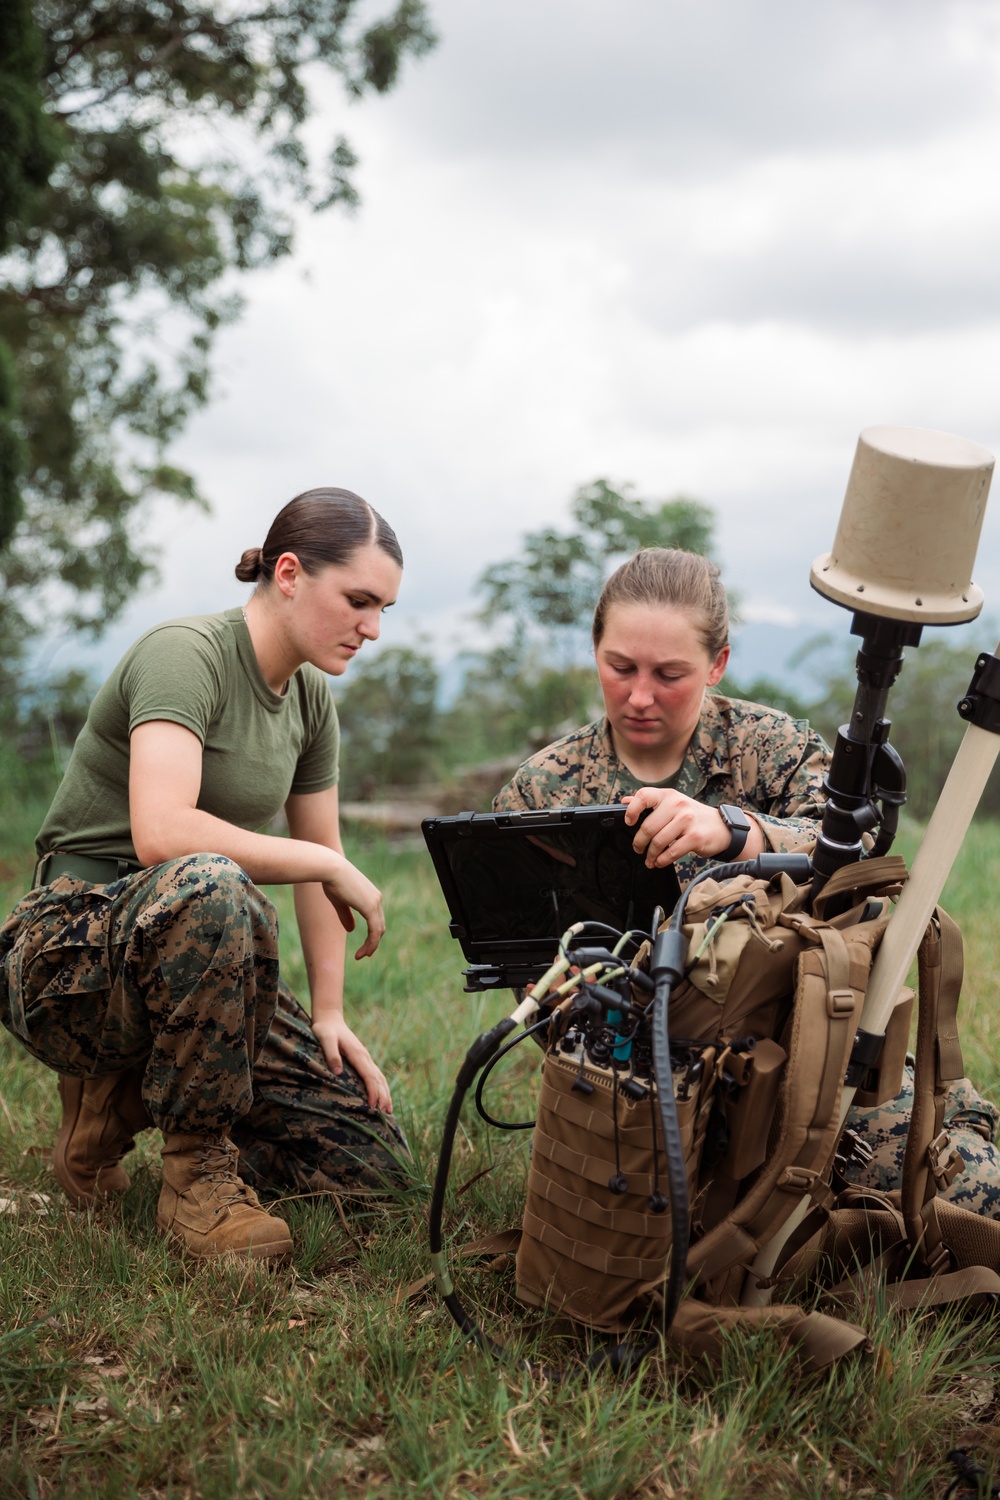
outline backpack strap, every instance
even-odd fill
[[[909,876],[905,862],[900,855],[886,855],[859,861],[843,867],[833,874],[816,897],[813,904],[813,915],[822,920],[830,903],[836,904],[843,895],[850,895],[853,906],[867,897],[904,884]]]
[[[943,1124],[948,1084],[965,1075],[957,1024],[957,1010],[963,975],[962,932],[939,906],[931,919],[919,950],[919,1007],[913,1106],[904,1155],[902,1178],[902,1207],[908,1239],[931,1274],[939,1274],[948,1268],[949,1257],[940,1223],[936,1196],[965,1168],[961,1156],[952,1148]]]
[[[834,1200],[826,1174],[841,1129],[838,1102],[860,1014],[872,958],[871,945],[831,927],[821,926],[814,931],[816,945],[799,956],[797,988],[787,1045],[788,1061],[780,1102],[780,1132],[763,1170],[732,1212],[691,1247],[688,1258],[688,1271],[700,1284],[710,1283],[733,1264],[752,1264],[758,1250],[796,1211],[804,1195],[823,1209]]]
[[[667,1343],[693,1357],[705,1359],[714,1364],[721,1363],[726,1337],[736,1331],[751,1333],[771,1329],[784,1338],[793,1350],[802,1371],[818,1372],[854,1351],[871,1351],[871,1345],[862,1329],[838,1317],[789,1305],[771,1305],[764,1307],[720,1307],[686,1299],[679,1307],[667,1336]]]

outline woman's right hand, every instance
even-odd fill
[[[626,806],[625,822],[629,826],[638,825],[632,847],[644,857],[647,868],[663,868],[690,852],[714,859],[725,853],[731,840],[731,832],[717,806],[699,802],[673,789],[647,787],[622,799]],[[738,860],[753,859],[768,848],[761,826],[751,814],[749,818],[750,831]],[[639,822],[644,809],[649,809],[647,816]]]
[[[674,863],[681,856],[691,853],[712,857],[721,853],[730,842],[730,834],[717,808],[701,803],[673,789],[646,787],[622,799],[626,805],[625,821],[628,826],[638,824],[633,846],[648,868],[661,868]],[[648,809],[646,817],[639,823],[640,815]]]
[[[358,912],[367,925],[367,938],[355,954],[356,960],[375,953],[385,932],[385,921],[381,892],[362,872],[342,856],[335,854],[336,866],[335,872],[322,882],[324,892],[334,907],[345,930],[351,932],[356,926],[354,912]]]

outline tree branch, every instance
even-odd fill
[[[63,120],[78,116],[86,111],[107,103],[124,90],[134,89],[139,78],[144,74],[150,73],[154,68],[174,55],[180,50],[188,36],[200,34],[196,32],[186,33],[176,30],[168,42],[149,61],[139,64],[114,87],[108,90],[98,98],[90,100],[72,109],[51,111],[54,117]]]

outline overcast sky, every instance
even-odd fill
[[[145,592],[92,660],[106,669],[132,637],[161,617],[226,607],[246,597],[231,569],[290,495],[316,484],[343,485],[363,493],[396,527],[408,562],[402,594],[383,635],[393,645],[425,633],[444,657],[470,641],[471,584],[487,563],[512,554],[523,530],[566,523],[573,489],[598,476],[633,482],[641,496],[696,495],[716,508],[725,579],[741,591],[747,617],[846,631],[846,617],[808,590],[809,562],[830,547],[859,430],[884,421],[940,428],[1000,449],[1000,3],[990,0],[518,0],[431,0],[441,44],[386,98],[343,105],[329,82],[321,135],[343,129],[360,157],[361,212],[305,221],[293,260],[243,283],[248,312],[218,344],[216,397],[173,450],[214,500],[212,517],[162,512],[150,527],[165,545],[162,587]],[[975,576],[1000,614],[1000,492],[987,515]],[[71,642],[52,665],[70,664]]]

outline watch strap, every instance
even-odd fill
[[[739,858],[747,842],[751,829],[750,821],[743,809],[731,804],[721,804],[718,809],[731,835],[729,846],[718,857],[724,862],[730,862]]]

